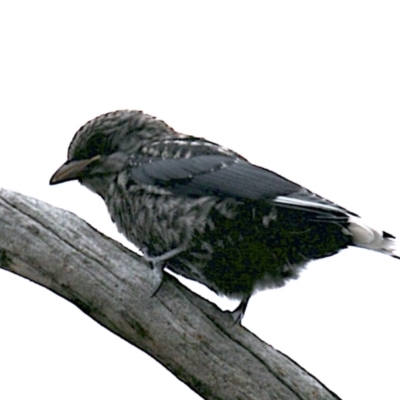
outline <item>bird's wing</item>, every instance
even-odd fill
[[[321,197],[269,170],[254,165],[237,157],[211,154],[213,155],[200,155],[188,158],[166,159],[152,159],[132,164],[129,170],[129,176],[135,183],[153,185],[164,188],[176,194],[195,196],[213,195],[225,197],[230,197],[240,200],[269,200],[282,207],[307,210],[328,218],[332,215],[350,214],[347,210]]]
[[[195,196],[208,195],[227,196],[240,199],[250,199],[255,200],[268,199],[298,191],[301,187],[272,172],[253,165],[241,159],[222,155],[201,155],[190,158],[166,159],[155,159],[130,167],[129,178],[140,184],[146,184],[160,186],[174,193]]]

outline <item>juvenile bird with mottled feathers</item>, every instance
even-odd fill
[[[162,121],[138,111],[122,110],[101,115],[82,126],[75,135],[68,150],[68,159],[51,178],[51,185],[75,179],[102,197],[114,222],[122,233],[140,249],[153,266],[156,286],[160,284],[164,267],[187,278],[200,282],[216,292],[240,300],[239,307],[232,313],[236,321],[243,317],[250,296],[257,290],[283,286],[287,281],[298,277],[300,271],[309,261],[330,256],[349,246],[363,247],[396,257],[394,236],[365,224],[357,215],[264,168],[252,164],[235,152],[204,139],[178,133]]]

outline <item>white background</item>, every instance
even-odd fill
[[[101,231],[121,241],[101,199],[75,182],[52,187],[47,184],[52,173],[65,161],[68,144],[78,127],[101,113],[124,108],[139,109],[163,119],[178,131],[208,138],[240,152],[255,163],[275,171],[360,214],[387,231],[400,236],[399,206],[400,6],[396,1],[151,1],[73,1],[5,1],[0,3],[0,185],[75,212]],[[311,263],[300,279],[281,289],[258,293],[250,302],[243,324],[258,336],[293,358],[344,399],[400,399],[399,374],[400,342],[399,309],[400,261],[379,254],[352,248],[330,258]],[[200,398],[149,357],[107,331],[69,303],[35,284],[0,270],[0,400],[100,400],[151,399],[192,400]]]

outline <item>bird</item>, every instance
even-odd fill
[[[69,146],[67,161],[52,175],[50,185],[76,180],[102,198],[114,223],[122,234],[139,249],[152,268],[155,291],[161,286],[164,268],[177,274],[200,283],[217,293],[239,301],[239,305],[231,313],[235,323],[242,320],[251,296],[259,290],[281,287],[292,279],[296,279],[309,261],[329,257],[350,246],[365,248],[398,258],[395,237],[366,223],[356,214],[267,169],[253,164],[236,152],[200,137],[179,133],[160,119],[136,110],[119,110],[101,115],[84,124],[76,133]]]

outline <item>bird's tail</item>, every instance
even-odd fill
[[[366,224],[359,217],[351,216],[349,217],[347,230],[353,238],[353,244],[356,246],[372,250],[386,254],[398,259],[400,259],[400,253],[398,244],[397,244],[394,236],[386,232],[374,228]]]

